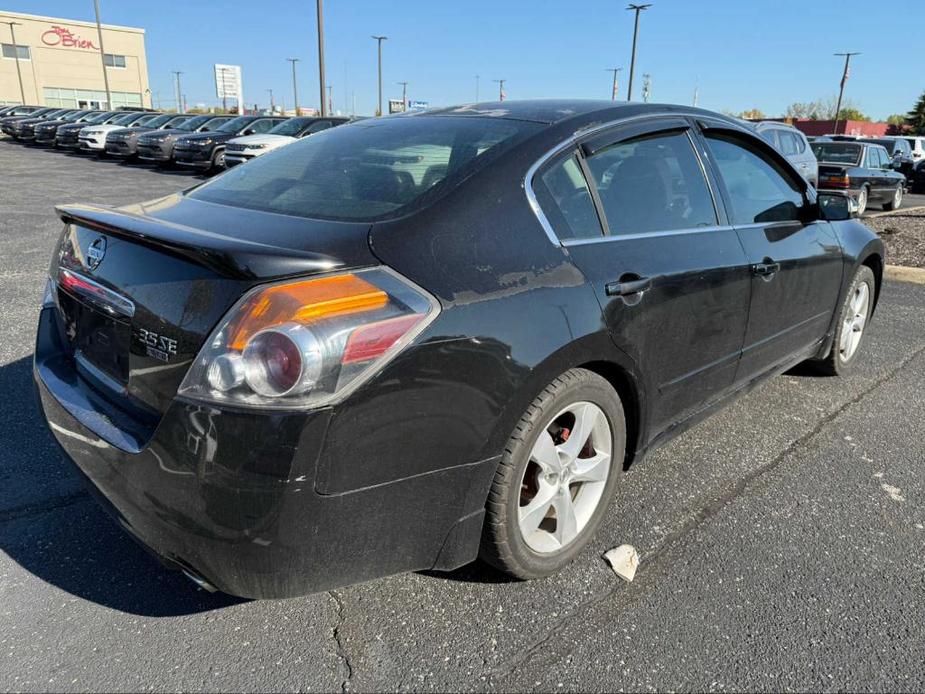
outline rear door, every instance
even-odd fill
[[[597,294],[608,326],[618,347],[632,358],[645,379],[650,405],[652,435],[681,421],[732,385],[746,327],[750,278],[746,258],[736,234],[717,208],[705,170],[690,135],[691,124],[684,118],[667,118],[616,128],[582,143],[576,150],[567,151],[541,169],[534,180],[538,197],[574,263],[582,270]]]
[[[741,383],[793,360],[795,355],[806,354],[821,342],[829,328],[842,281],[842,256],[840,244],[829,223],[817,218],[814,192],[784,159],[757,137],[717,122],[703,123],[703,138],[720,180],[727,214],[735,227],[748,259],[752,276],[749,318],[742,357],[736,379]]]

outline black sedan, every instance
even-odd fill
[[[176,127],[144,133],[138,137],[137,148],[138,159],[149,162],[162,164],[172,161],[174,147],[178,139],[193,133],[210,132],[234,118],[232,116],[199,115],[188,119]]]
[[[33,143],[40,145],[54,145],[57,135],[58,129],[63,126],[74,124],[87,124],[104,115],[104,112],[89,110],[78,110],[56,118],[39,123],[34,126],[34,134]]]
[[[364,121],[334,128],[278,149],[183,193],[120,209],[73,205],[58,208],[65,225],[53,258],[38,328],[33,375],[52,434],[123,528],[202,586],[249,597],[285,597],[415,569],[450,570],[480,557],[520,579],[547,576],[571,561],[592,538],[628,465],[767,378],[807,360],[823,374],[852,372],[880,293],[884,244],[852,215],[853,202],[844,192],[819,195],[780,153],[735,119],[688,107],[604,102],[546,101],[489,103]]]
[[[266,133],[286,119],[277,117],[247,116],[240,116],[225,123],[213,131],[182,137],[174,145],[174,161],[181,165],[206,171],[224,167],[225,146],[228,141],[237,137]]]
[[[845,191],[856,200],[861,214],[866,210],[869,202],[879,203],[885,211],[897,209],[901,206],[906,184],[906,177],[894,169],[892,157],[882,145],[859,141],[833,141],[829,142],[816,142],[811,145],[819,163],[819,182],[818,187],[820,191]]]

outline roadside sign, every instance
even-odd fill
[[[215,64],[214,66],[216,89],[216,94],[218,98],[223,99],[232,98],[238,101],[239,105],[243,100],[242,75],[241,66],[233,65]]]

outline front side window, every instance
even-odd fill
[[[881,162],[878,149],[874,147],[870,147],[867,154],[868,168],[875,169],[880,168]]]
[[[588,168],[599,195],[610,232],[615,235],[687,229],[717,225],[717,219],[712,197],[691,141],[686,133],[678,133],[649,135],[618,143],[597,152],[588,158]]]
[[[751,143],[743,138],[723,133],[707,133],[706,138],[732,205],[731,215],[734,224],[764,223],[799,220],[803,199],[802,191],[784,168]]]
[[[2,54],[3,58],[25,60],[31,60],[31,56],[29,47],[24,45],[16,45],[3,43],[2,46]]]
[[[484,117],[413,115],[368,120],[343,128],[333,128],[257,157],[246,166],[236,167],[189,193],[191,198],[239,207],[313,218],[364,221],[388,218],[418,209],[442,196],[454,185],[489,163],[515,143],[535,133],[541,126],[528,122]]]
[[[541,206],[559,238],[563,240],[600,237],[602,233],[602,229],[589,188],[576,155],[572,156],[556,163],[540,175],[536,191]]]

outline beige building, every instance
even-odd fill
[[[95,23],[0,11],[0,105],[24,103],[37,105],[82,108],[151,107],[145,49],[145,33],[143,29],[106,25],[102,25],[103,45],[112,104],[107,104],[98,31]]]

